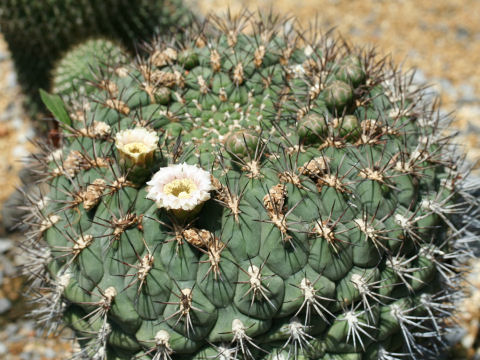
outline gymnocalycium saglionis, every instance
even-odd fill
[[[96,81],[96,90],[65,103],[58,116],[63,129],[62,147],[35,157],[47,190],[41,197],[30,197],[32,212],[25,222],[31,226],[26,251],[33,258],[25,270],[36,276],[32,286],[43,306],[35,310],[51,332],[62,322],[74,329],[81,347],[75,359],[295,359],[382,360],[435,358],[441,352],[462,273],[461,259],[469,254],[469,242],[476,240],[467,222],[478,203],[468,192],[477,185],[469,179],[450,136],[445,133],[448,119],[439,118],[435,104],[424,100],[424,91],[387,61],[378,59],[373,51],[354,48],[314,27],[305,31],[274,15],[245,15],[210,19],[180,42],[160,39],[149,46],[149,55],[133,63],[117,65]]]

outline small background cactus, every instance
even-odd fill
[[[120,46],[107,39],[97,38],[95,39],[90,39],[77,45],[68,51],[58,62],[54,68],[51,77],[52,81],[51,90],[54,93],[65,97],[73,94],[78,95],[78,94],[87,95],[93,91],[96,78],[102,77],[101,73],[115,70],[109,68],[109,64],[113,64],[120,66],[132,61],[125,50]]]
[[[119,68],[101,82],[90,100],[68,106],[71,115],[65,122],[64,148],[44,155],[43,168],[51,193],[37,202],[29,222],[34,226],[28,249],[37,260],[31,266],[49,269],[37,283],[52,289],[51,297],[38,298],[50,305],[42,312],[46,321],[62,316],[78,333],[84,348],[79,356],[118,358],[149,356],[161,359],[184,354],[185,358],[204,359],[227,354],[240,358],[379,359],[436,357],[442,348],[443,321],[450,313],[460,271],[454,259],[468,254],[459,240],[465,233],[461,215],[477,205],[464,190],[464,180],[448,139],[441,136],[441,122],[406,77],[374,59],[372,52],[361,52],[327,38],[306,36],[293,30],[281,31],[286,23],[273,17],[251,24],[244,16],[226,21],[217,20],[218,34],[214,37],[200,32],[177,47],[160,41],[143,63]],[[121,161],[121,155],[110,143],[121,130],[142,126],[160,135],[160,149],[150,172],[184,162],[196,164],[212,173],[213,195],[198,214],[187,220],[152,203],[144,179],[136,176]],[[250,24],[254,33],[245,36],[241,30]]]
[[[181,0],[107,0],[103,1],[87,0],[47,0],[41,1],[19,0],[2,0],[0,4],[0,28],[9,46],[21,86],[27,95],[31,113],[35,114],[41,104],[38,90],[41,88],[48,89],[50,82],[50,73],[54,65],[67,49],[80,42],[92,37],[104,36],[122,44],[129,50],[133,52],[137,43],[150,38],[157,32],[167,33],[172,29],[187,25],[191,20],[191,13],[183,5]]]

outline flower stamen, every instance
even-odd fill
[[[148,149],[146,145],[142,143],[136,142],[128,144],[127,143],[124,148],[126,152],[127,152],[131,155],[142,153],[148,151]]]
[[[186,199],[191,197],[193,193],[198,189],[196,185],[191,179],[185,178],[187,179],[176,179],[172,181],[164,186],[163,190],[165,194],[169,194],[177,197],[181,199]]]

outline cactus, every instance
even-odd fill
[[[87,95],[93,91],[96,78],[104,76],[102,72],[114,71],[114,69],[109,69],[109,64],[114,64],[118,67],[132,61],[124,49],[107,39],[97,38],[99,39],[90,39],[76,46],[70,50],[64,55],[53,69],[51,90],[55,93],[64,96],[79,95],[77,94]]]
[[[32,226],[26,250],[33,257],[26,270],[38,276],[33,285],[40,295],[36,299],[46,305],[36,312],[52,332],[62,321],[75,330],[82,348],[77,358],[100,359],[353,359],[435,359],[444,347],[443,338],[461,277],[460,259],[468,253],[468,239],[475,240],[464,221],[478,205],[468,192],[470,184],[433,105],[422,100],[422,90],[411,84],[411,78],[376,58],[373,51],[355,49],[312,28],[310,32],[286,26],[282,18],[241,16],[233,19],[213,18],[214,34],[196,31],[180,45],[159,41],[142,61],[118,67],[100,80],[95,90],[75,103],[57,104],[71,115],[58,117],[63,125],[63,147],[37,157],[49,190],[42,198],[30,198],[32,212],[25,221]]]
[[[133,51],[137,42],[147,40],[157,32],[166,32],[175,27],[189,24],[191,16],[180,0],[137,0],[133,2],[126,0],[107,0],[99,2],[94,0],[47,0],[41,1],[19,0],[3,0],[0,5],[0,28],[8,44],[18,75],[19,81],[28,97],[27,102],[33,112],[41,103],[38,92],[39,88],[47,88],[50,82],[50,72],[63,53],[76,44],[91,37],[104,36],[120,42],[128,49]]]

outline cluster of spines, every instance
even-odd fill
[[[384,137],[392,135],[407,136],[401,118],[406,115],[415,117],[417,111],[425,125],[425,139],[412,154],[406,149],[399,149],[398,155],[386,161],[383,157],[386,152],[386,144],[377,160],[368,156],[352,164],[348,163],[348,149],[342,159],[335,159],[338,165],[334,171],[330,167],[330,158],[325,156],[301,163],[304,143],[292,143],[290,135],[275,127],[275,135],[282,134],[282,138],[251,138],[244,132],[236,140],[242,153],[238,154],[233,143],[227,150],[233,157],[233,166],[220,157],[215,160],[224,173],[236,164],[254,179],[261,175],[262,159],[272,157],[272,164],[282,167],[277,170],[279,183],[271,188],[261,201],[269,216],[263,222],[270,222],[280,229],[285,244],[289,242],[289,231],[302,231],[295,227],[305,224],[287,220],[298,204],[285,211],[285,184],[290,183],[299,188],[304,186],[301,180],[304,176],[314,179],[318,188],[330,187],[341,193],[352,193],[354,188],[366,178],[395,190],[389,179],[404,174],[420,175],[432,164],[439,164],[447,168],[453,168],[453,160],[446,158],[444,149],[449,143],[449,137],[434,139],[439,150],[431,151],[432,133],[439,134],[438,124],[430,113],[418,107],[419,96],[405,91],[404,79],[393,72],[390,83],[367,67],[367,79],[378,79],[382,86],[392,85],[388,97],[392,111],[388,119],[371,120],[367,118],[359,125],[348,128],[353,120],[333,106],[334,118],[322,117],[323,124],[305,125],[305,129],[314,133],[313,141],[321,140],[320,149],[339,149],[384,143]],[[453,240],[464,230],[451,219],[473,204],[459,202],[451,204],[452,198],[463,194],[458,189],[462,180],[457,171],[443,181],[450,185],[452,193],[446,197],[441,193],[421,204],[426,213],[420,216],[410,209],[405,209],[403,213],[388,214],[379,220],[376,215],[366,212],[351,222],[364,234],[366,242],[371,242],[378,252],[391,251],[384,243],[393,240],[382,223],[393,216],[398,227],[394,229],[410,236],[421,250],[418,254],[406,258],[396,247],[387,261],[401,283],[413,293],[412,282],[420,281],[417,276],[425,267],[417,264],[421,256],[431,261],[450,289],[426,299],[426,294],[419,304],[405,303],[392,305],[390,314],[400,325],[402,335],[407,348],[405,353],[396,353],[380,350],[378,358],[391,359],[409,357],[428,356],[429,350],[419,345],[418,337],[441,337],[441,322],[443,317],[451,315],[451,307],[447,303],[457,285],[458,268],[453,259],[458,255],[469,255],[462,249],[450,248],[455,242],[447,238],[439,247],[421,239],[423,227],[414,224],[432,215],[438,215],[450,229]],[[109,149],[95,150],[93,157],[84,149],[58,158],[45,174],[51,178],[62,176],[69,178],[73,189],[58,189],[66,195],[59,210],[74,209],[86,204],[89,198],[96,206],[105,195],[132,185],[115,165],[115,159],[108,159]],[[392,285],[376,279],[373,274],[353,276],[350,280],[360,295],[359,303],[347,305],[337,320],[347,324],[347,341],[365,350],[364,340],[371,340],[369,319],[374,316],[371,304],[392,300],[388,295],[383,295],[381,290]],[[324,304],[337,300],[315,294],[315,279],[305,279],[298,285],[304,296],[302,307],[294,316],[299,316],[303,307],[307,314],[303,322],[293,317],[286,330],[289,335],[283,347],[296,356],[299,351],[310,347],[311,335],[307,333],[309,313],[314,313],[330,323],[336,317]],[[225,244],[209,232],[174,222],[172,230],[179,242],[185,240],[209,255],[210,270],[214,276],[219,276],[218,259]],[[139,69],[146,81],[142,86],[153,103],[168,104],[171,100],[156,96],[158,86],[182,88],[183,74],[172,72],[155,73],[155,66],[148,63],[160,55],[154,52],[146,65],[140,64]],[[342,222],[343,214],[332,214],[336,211],[333,203],[327,218],[320,217],[307,232],[309,236],[322,236],[335,253],[342,244],[342,233],[349,231]],[[239,353],[246,358],[252,358],[261,345],[245,333],[245,325],[239,320],[232,327],[232,341],[221,349],[235,359]],[[242,215],[239,206],[245,190],[234,184],[218,184],[216,196],[219,203],[225,206],[237,223]],[[106,319],[111,302],[114,297],[113,293],[89,304],[95,308],[88,317],[93,322],[101,318],[104,324],[95,336],[105,337],[94,342],[98,348],[93,352],[105,354],[106,342],[109,332]],[[111,219],[97,219],[96,224],[111,229],[111,243],[127,228],[142,225],[136,214],[120,206],[120,216],[111,213]],[[168,304],[178,306],[178,310],[170,316],[184,323],[188,331],[194,331],[189,320],[190,312],[196,311],[191,299],[194,289],[172,289],[172,295],[179,300]],[[248,277],[246,296],[251,295],[251,302],[258,298],[269,300],[269,289],[262,283],[261,266],[252,265],[247,269],[239,268]],[[91,240],[88,234],[79,234],[77,239],[65,234],[67,239],[73,246],[54,250],[58,259],[65,256],[72,262]],[[135,253],[138,264],[125,264],[136,271],[130,284],[138,286],[139,292],[153,260]],[[110,172],[110,181],[83,183],[74,176],[84,169],[100,168]],[[154,346],[146,353],[161,359],[168,359],[172,352],[167,335],[159,333]],[[108,96],[103,100],[105,106],[128,116],[131,108],[117,95],[107,90]],[[223,21],[219,26],[227,35],[229,44],[234,45],[243,25],[243,21],[231,21],[232,27]],[[308,120],[312,110],[307,99],[306,106],[294,104],[293,118],[299,125]],[[40,234],[56,223],[56,214],[36,220]],[[244,65],[239,61],[232,73],[232,81],[238,86],[244,82]],[[187,71],[196,62],[189,49],[183,49],[187,59],[182,64]],[[222,62],[219,54],[211,50],[211,67],[214,72]],[[192,114],[182,112],[178,116],[167,108],[165,115],[172,119],[193,118]],[[166,63],[177,60],[178,52],[163,48]],[[94,139],[108,139],[110,135],[108,129],[102,132],[86,131]],[[254,63],[260,63],[264,52],[261,44],[253,51]],[[197,79],[200,93],[206,96],[210,91],[204,79]],[[336,45],[329,44],[321,50],[326,57],[336,54]],[[51,280],[55,287],[54,295],[62,291],[62,278]],[[272,109],[283,110],[288,99],[281,97]],[[314,132],[314,125],[328,130],[327,136]],[[86,134],[79,129],[70,129],[75,139]],[[310,91],[303,94],[298,92],[299,98],[311,99],[315,93]],[[177,103],[184,104],[188,102],[177,89]],[[358,173],[358,182],[348,182],[347,178],[352,173]],[[421,306],[429,315],[415,315]],[[326,63],[317,63],[323,73],[327,71]],[[362,97],[359,93],[356,100],[363,106]],[[318,52],[317,46],[310,44],[311,51]],[[341,174],[337,171],[344,166],[349,168]],[[373,69],[382,69],[383,63],[378,63]],[[272,82],[267,77],[262,79],[266,85]],[[371,60],[363,59],[363,65],[371,64]],[[285,57],[295,49],[284,50]],[[219,90],[219,101],[226,95]],[[245,118],[249,113],[238,109]],[[288,44],[295,44],[287,34]],[[313,88],[322,88],[322,84],[315,84]],[[266,26],[265,35],[272,30]],[[194,41],[198,47],[200,37]],[[347,130],[336,133],[337,128]],[[201,108],[202,96],[197,106]],[[254,99],[254,93],[246,99]],[[285,79],[285,86],[291,83]]]

